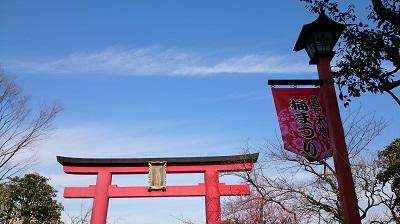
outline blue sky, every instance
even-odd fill
[[[33,169],[52,178],[52,182],[60,192],[65,185],[77,185],[94,184],[94,178],[86,176],[63,175],[60,165],[56,163],[55,156],[122,157],[216,155],[238,154],[245,143],[260,144],[266,139],[275,140],[278,133],[277,119],[270,90],[266,83],[268,79],[317,78],[315,66],[309,66],[305,52],[291,52],[302,25],[315,19],[315,15],[310,14],[299,1],[290,0],[274,1],[174,1],[170,0],[158,1],[14,1],[0,0],[0,63],[7,74],[15,78],[18,83],[31,98],[33,106],[45,103],[60,102],[65,108],[56,121],[56,128],[52,136],[36,147],[39,164]],[[164,199],[139,199],[111,200],[110,215],[116,223],[152,223],[178,223],[176,217],[186,217],[202,223],[204,219],[204,202],[202,198]],[[390,126],[374,143],[376,149],[383,147],[400,133],[399,108],[388,95],[369,95],[353,101],[350,111],[361,105],[366,113],[372,113],[390,122]],[[75,214],[79,211],[81,200],[65,200],[59,196],[69,213]],[[118,183],[142,183],[140,178],[123,177],[114,179]],[[170,183],[183,183],[189,179],[174,175]],[[191,184],[201,181],[201,176],[189,178]],[[159,211],[156,215],[148,214],[151,208]],[[350,109],[342,109],[342,113],[348,113]]]

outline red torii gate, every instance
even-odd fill
[[[248,184],[228,185],[219,182],[219,172],[233,172],[248,171],[252,169],[254,164],[258,158],[258,153],[241,155],[229,156],[202,157],[149,158],[74,158],[57,156],[58,162],[63,165],[64,172],[71,174],[88,174],[97,175],[96,185],[91,185],[87,187],[65,187],[64,192],[64,198],[93,198],[93,204],[90,224],[106,224],[109,198],[117,198],[152,197],[185,197],[204,196],[206,208],[206,224],[221,224],[221,219],[220,196],[250,195],[250,188]],[[166,173],[204,173],[204,182],[197,185],[175,186],[166,186],[165,181]],[[116,185],[112,185],[112,174],[149,174],[149,186],[138,186],[120,187]]]

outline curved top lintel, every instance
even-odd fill
[[[64,166],[127,166],[131,165],[133,166],[148,165],[149,162],[156,161],[166,161],[170,165],[198,165],[202,164],[207,165],[230,164],[247,163],[256,163],[259,155],[257,152],[252,154],[233,155],[227,156],[221,156],[199,157],[171,157],[149,158],[78,158],[57,156],[57,161]]]

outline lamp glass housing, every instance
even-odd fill
[[[333,33],[328,31],[314,31],[308,35],[305,45],[305,49],[307,53],[311,59],[315,58],[315,56],[324,55],[330,55],[334,54],[333,50],[334,46],[333,39]]]

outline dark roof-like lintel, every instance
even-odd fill
[[[77,158],[57,156],[57,161],[64,166],[124,166],[131,165],[135,166],[146,165],[150,162],[155,161],[166,161],[170,165],[189,165],[204,164],[211,165],[237,163],[255,163],[258,158],[259,153],[254,153],[252,154],[248,154],[225,156],[197,157],[171,157],[149,158]]]

